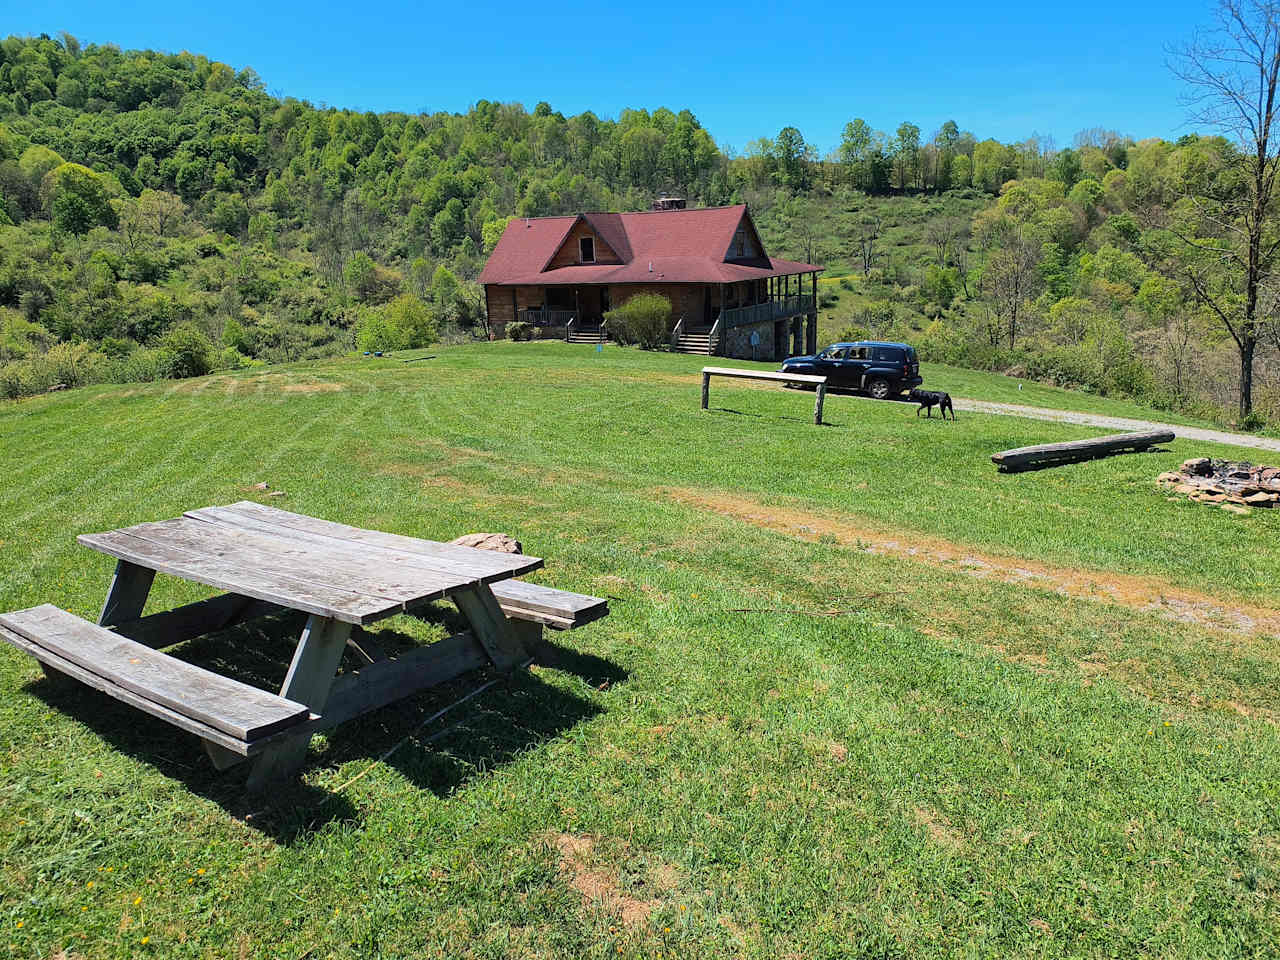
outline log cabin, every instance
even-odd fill
[[[817,279],[822,267],[769,257],[746,205],[688,209],[682,199],[663,198],[649,211],[515,219],[510,222],[480,274],[491,328],[500,337],[514,320],[531,324],[539,337],[594,342],[605,338],[604,315],[639,292],[659,293],[672,302],[670,341],[673,350],[759,360],[776,360],[817,350]]]

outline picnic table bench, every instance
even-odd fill
[[[702,370],[702,384],[701,409],[708,409],[710,382],[712,376],[780,382],[787,384],[810,385],[817,387],[814,411],[814,425],[821,425],[827,381],[825,376],[754,370],[741,368],[705,367]]]
[[[513,579],[543,567],[540,558],[493,552],[354,527],[247,502],[189,511],[179,518],[77,537],[79,543],[117,558],[117,565],[97,625],[48,604],[0,616],[0,638],[38,659],[49,676],[70,677],[200,737],[218,769],[252,758],[249,789],[257,790],[301,767],[311,735],[487,664],[504,671],[529,661],[540,645],[542,628],[574,629],[608,614],[607,600]],[[292,610],[308,615],[278,695],[174,658],[158,649],[264,616]],[[388,657],[366,640],[352,641],[352,629],[444,599],[454,602],[470,629],[394,657]],[[146,616],[142,613],[157,571],[227,591],[209,599]],[[349,645],[362,663],[359,669],[338,674],[343,652]]]

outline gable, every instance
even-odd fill
[[[730,240],[723,259],[727,261],[755,261],[767,259],[764,246],[748,211],[744,209]]]
[[[579,217],[567,232],[564,238],[543,269],[548,270],[586,263],[607,264],[622,264],[622,259],[600,232],[584,217]],[[594,254],[594,260],[582,260],[582,247],[581,242],[585,237],[590,239]]]

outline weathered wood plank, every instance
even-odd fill
[[[336,532],[324,533],[279,521],[273,514],[283,514],[286,518],[299,516],[263,507],[271,514],[237,509],[234,505],[229,507],[209,507],[185,512],[184,516],[199,521],[236,529],[241,529],[306,544],[312,549],[339,550],[364,559],[368,562],[442,573],[452,577],[462,575],[485,582],[509,578],[518,570],[523,572],[543,565],[540,559],[467,548],[454,548],[468,552],[444,557],[385,543],[351,539]],[[432,544],[410,538],[397,538],[412,544]]]
[[[826,386],[825,382],[818,385],[816,389],[816,394],[814,414],[814,421],[815,425],[822,425],[822,421],[823,409],[826,391]]]
[[[306,721],[310,712],[306,705],[255,688],[156,651],[47,604],[34,608],[0,615],[0,625],[61,658],[99,676],[116,686],[247,743]]]
[[[366,624],[403,610],[403,603],[382,598],[373,598],[333,586],[322,586],[285,575],[277,571],[256,569],[228,560],[210,557],[200,557],[119,531],[80,535],[77,539],[84,546],[165,573],[308,613],[331,617],[353,623]]]
[[[284,537],[181,517],[158,522],[140,524],[118,531],[198,556],[211,557],[260,570],[277,571],[298,580],[321,586],[335,586],[370,597],[401,603],[442,598],[453,590],[470,586],[478,579],[463,573],[399,565],[361,552],[337,540],[319,546]]]
[[[1146,432],[1110,435],[1082,440],[1024,447],[998,452],[991,456],[992,461],[1003,470],[1010,471],[1037,465],[1046,465],[1075,462],[1116,453],[1145,450],[1156,444],[1172,442],[1176,435],[1171,431],[1152,431]]]
[[[827,378],[822,376],[742,369],[737,368],[703,367],[702,371],[704,378],[709,375],[748,379],[754,379],[781,382],[804,383],[817,385],[827,383]]]
[[[521,614],[535,613],[544,615],[555,621],[567,624],[566,628],[576,627],[608,615],[608,600],[517,580],[506,580],[491,585],[491,589],[504,613],[509,617],[518,616],[522,619],[529,619]],[[555,627],[560,623],[547,623]]]
[[[279,605],[232,593],[227,593],[165,611],[119,623],[110,628],[116,633],[153,648],[170,646],[262,617],[282,613],[287,609]]]
[[[101,626],[112,626],[124,621],[141,617],[155,576],[154,570],[138,566],[125,560],[118,560],[98,622]]]
[[[356,717],[380,708],[476,669],[490,665],[489,659],[471,632],[464,631],[424,647],[363,667],[357,672],[344,674],[335,680],[323,712],[312,723],[311,729],[317,731],[329,729]]]
[[[321,715],[329,697],[340,661],[352,628],[352,624],[312,615],[308,620],[281,688],[280,696],[305,704],[313,711]],[[247,782],[247,790],[257,794],[271,783],[294,775],[304,762],[311,735],[307,730],[290,739],[279,742],[256,759]]]
[[[251,757],[265,750],[278,739],[292,734],[286,732],[247,743],[123,688],[100,676],[58,656],[52,652],[1,626],[0,639],[24,651],[52,669],[63,679],[76,681],[187,732],[241,757]],[[309,723],[320,719],[312,715]]]
[[[382,531],[370,530],[290,512],[248,501],[241,501],[219,509],[219,515],[225,518],[229,512],[256,518],[281,527],[334,539],[346,544],[356,544],[448,562],[446,569],[470,572],[475,571],[475,578],[486,581],[522,575],[544,567],[542,558],[515,554],[507,554],[427,540]]]
[[[527,656],[514,630],[510,628],[507,619],[489,586],[481,584],[472,589],[455,593],[452,599],[467,619],[473,633],[491,660],[494,666],[501,670],[509,670]]]

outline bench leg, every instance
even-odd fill
[[[313,615],[308,620],[280,692],[281,696],[307,706],[316,714],[322,713],[352,628],[351,624]],[[256,793],[272,783],[294,775],[303,764],[311,736],[309,732],[273,746],[255,758],[248,780],[248,791]]]
[[[452,598],[470,624],[473,634],[480,643],[494,666],[501,670],[510,670],[529,656],[510,620],[506,617],[489,586],[482,583],[471,589],[454,594]]]

